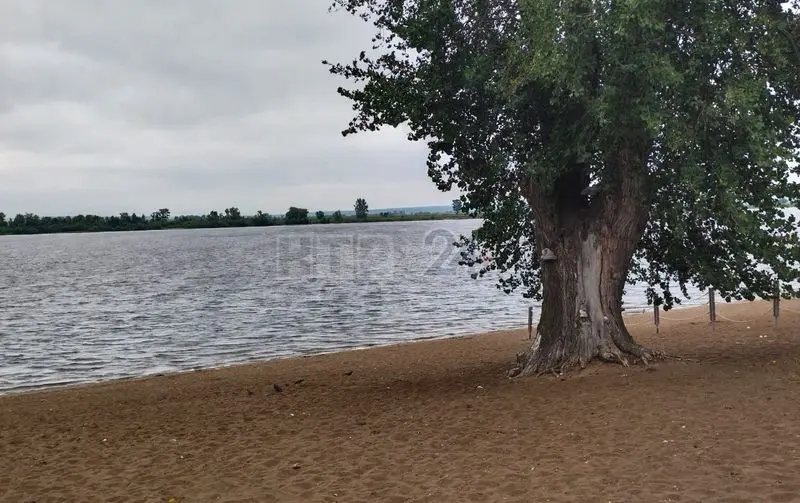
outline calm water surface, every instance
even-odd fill
[[[528,300],[496,290],[493,278],[471,279],[467,268],[457,266],[457,250],[449,244],[461,233],[468,233],[480,223],[472,220],[286,227],[0,237],[0,306],[0,392],[222,365],[243,361],[382,344],[426,337],[442,337],[520,326],[526,324]],[[644,305],[643,287],[628,288],[626,305]]]

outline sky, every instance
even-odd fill
[[[369,46],[372,31],[367,24],[343,12],[329,13],[327,0],[0,0],[0,210],[8,214],[31,212],[40,215],[146,213],[165,206],[176,214],[199,214],[236,205],[247,215],[259,210],[281,214],[291,205],[317,210],[351,209],[357,196],[366,198],[371,208],[447,204],[456,195],[439,192],[426,173],[424,144],[408,142],[403,131],[392,129],[342,138],[341,133],[353,115],[350,102],[336,93],[337,86],[348,84],[327,72],[320,60],[348,62]]]

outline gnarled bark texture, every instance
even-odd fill
[[[583,366],[594,359],[625,364],[649,361],[653,356],[651,352],[635,343],[625,326],[622,315],[622,294],[631,260],[645,227],[648,213],[647,178],[643,153],[624,151],[617,157],[618,166],[614,177],[599,190],[595,197],[587,197],[588,178],[585,167],[579,165],[560,178],[553,193],[542,195],[532,185],[527,188],[526,195],[533,210],[537,249],[552,251],[551,260],[543,259],[541,265],[543,299],[541,315],[533,344],[525,353],[518,355],[517,367],[511,371],[511,375],[527,375],[548,372],[561,372],[575,365]]]

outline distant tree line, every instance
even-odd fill
[[[125,231],[233,227],[260,227],[278,225],[300,225],[357,222],[405,221],[462,218],[468,215],[448,213],[422,213],[382,212],[376,215],[369,215],[368,205],[364,198],[358,198],[354,206],[354,215],[345,215],[339,210],[333,212],[329,215],[322,211],[316,211],[313,219],[309,217],[309,209],[291,206],[284,215],[272,215],[259,211],[254,215],[244,216],[237,207],[226,208],[222,213],[214,209],[205,215],[184,215],[173,217],[168,207],[153,211],[150,215],[133,213],[121,213],[117,216],[80,215],[55,217],[41,216],[32,213],[18,214],[12,218],[0,211],[0,234],[26,234]]]

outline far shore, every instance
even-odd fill
[[[389,212],[369,215],[365,218],[358,218],[353,215],[339,215],[336,219],[327,214],[321,218],[312,215],[297,219],[292,219],[282,215],[261,214],[250,216],[239,215],[235,217],[220,215],[211,218],[207,215],[188,215],[160,217],[155,214],[149,217],[143,214],[139,216],[134,215],[114,216],[81,215],[65,217],[41,217],[33,214],[19,215],[11,219],[0,219],[0,237],[6,235],[72,234],[93,233],[207,229],[287,227],[355,224],[370,224],[400,222],[457,220],[480,219],[480,217],[466,213],[444,212]]]

